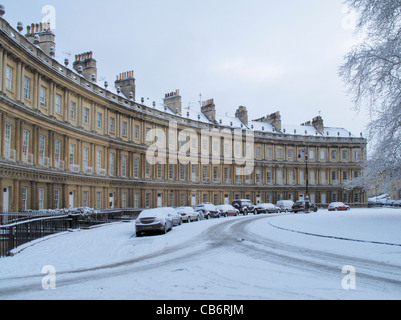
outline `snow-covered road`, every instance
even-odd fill
[[[140,238],[134,236],[134,223],[118,223],[90,230],[84,230],[61,234],[28,247],[15,256],[0,260],[0,299],[173,299],[208,300],[289,299],[401,299],[401,236],[399,231],[401,224],[401,210],[383,209],[366,210],[361,209],[346,213],[330,213],[326,211],[309,215],[270,215],[239,217],[211,220],[188,224],[176,228],[166,235]],[[349,275],[341,272],[346,265],[355,268],[355,290],[343,289],[344,278]],[[43,290],[42,280],[48,281],[49,270],[54,270],[55,290]],[[42,272],[44,265],[53,269],[46,269]],[[350,240],[338,240],[345,237]]]

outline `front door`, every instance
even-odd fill
[[[162,193],[158,193],[157,202],[157,207],[162,207],[163,205],[163,195]]]
[[[114,209],[115,205],[114,203],[115,203],[114,197],[115,199],[115,194],[113,193],[109,193],[109,207],[110,209]]]
[[[74,207],[74,191],[70,191],[69,194],[69,209],[73,209]]]

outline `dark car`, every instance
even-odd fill
[[[312,212],[317,212],[318,210],[317,206],[316,205],[311,203],[309,200],[300,200],[296,202],[295,202],[292,208],[294,213],[301,212],[306,212],[307,210],[307,206],[309,207],[309,211]]]
[[[197,205],[195,209],[196,212],[199,212],[203,214],[203,218],[205,219],[214,218],[220,218],[220,213],[216,206],[210,203],[202,203],[198,205]]]
[[[232,206],[236,209],[242,214],[244,215],[248,215],[248,213],[252,213],[256,214],[257,212],[254,205],[250,200],[246,199],[237,199],[232,202]]]

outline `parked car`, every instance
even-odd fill
[[[290,200],[278,200],[276,204],[280,209],[281,212],[292,212],[292,208],[294,204],[294,201]]]
[[[181,216],[182,217],[182,221],[190,222],[194,221],[198,221],[200,220],[200,216],[198,211],[197,213],[192,207],[178,207],[180,208],[176,208],[176,210]]]
[[[265,213],[278,213],[280,212],[280,208],[277,206],[271,203],[264,203],[256,205],[256,210],[258,214]]]
[[[395,202],[394,205],[394,206],[399,207],[401,207],[401,200],[399,200]]]
[[[311,212],[317,212],[318,210],[317,206],[314,204],[313,204],[308,200],[300,200],[295,202],[292,208],[293,212],[295,213],[303,211],[304,213],[306,210],[306,209],[308,203],[310,213]]]
[[[204,219],[215,218],[220,218],[220,213],[216,206],[215,206],[211,203],[201,203],[195,207],[195,211],[200,212]]]
[[[165,233],[173,229],[173,218],[176,213],[175,209],[171,208],[158,208],[156,209],[151,209],[142,211],[138,217],[135,224],[136,226],[136,236],[139,237],[143,235],[143,234],[160,232]]]
[[[256,214],[255,206],[253,204],[250,200],[246,199],[237,199],[232,202],[232,206],[236,209],[240,211],[238,212],[244,215],[248,215],[248,213],[252,213]]]
[[[226,216],[224,217],[231,216],[238,216],[239,212],[239,211],[232,206],[230,205],[220,205],[216,206],[219,211],[221,216]]]
[[[174,214],[172,213],[173,222],[173,226],[177,226],[182,225],[183,221],[182,216],[177,212],[178,211],[174,209]]]
[[[350,210],[350,206],[345,204],[341,202],[331,202],[328,207],[328,211],[348,211]]]

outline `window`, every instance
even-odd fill
[[[267,158],[271,158],[272,156],[272,148],[271,147],[267,147],[266,152]]]
[[[342,155],[343,160],[347,160],[348,158],[348,152],[345,150],[343,150]]]
[[[256,146],[256,156],[259,157],[260,157],[261,153],[261,149],[259,145],[257,148]]]
[[[227,167],[225,167],[224,170],[224,181],[226,182],[230,182],[229,168]]]
[[[110,118],[110,132],[115,133],[115,118],[111,117]]]
[[[353,155],[354,153],[354,160],[358,160],[359,158],[359,154],[358,150],[354,150]]]
[[[359,203],[360,201],[360,194],[359,193],[355,193],[354,196],[354,203]]]
[[[39,150],[39,160],[41,165],[44,165],[45,163],[45,155],[46,141],[46,137],[44,135],[40,135]]]
[[[75,144],[70,144],[70,155],[69,159],[70,161],[70,165],[74,165],[75,163],[75,151],[76,147]]]
[[[277,181],[279,185],[283,185],[284,184],[283,175],[283,171],[282,169],[278,169],[277,172]]]
[[[44,203],[45,205],[45,197],[44,190],[43,188],[39,188],[39,208],[37,209],[42,210],[46,209],[45,208]]]
[[[127,206],[127,192],[122,192],[121,197],[121,206],[122,208],[126,208]]]
[[[5,141],[4,139],[5,146],[4,151],[5,155],[6,156],[4,157],[9,159],[11,156],[11,125],[7,123],[5,125]]]
[[[315,150],[309,150],[309,158],[310,160],[314,160],[315,158]]]
[[[218,181],[219,177],[219,168],[217,167],[213,167],[213,177],[214,181]]]
[[[146,193],[146,197],[145,195],[146,201],[146,208],[150,208],[151,204],[151,195],[150,193]]]
[[[109,156],[109,175],[114,176],[115,172],[115,155],[114,153],[110,153]]]
[[[186,178],[185,169],[185,165],[181,164],[180,165],[180,180],[185,180]]]
[[[22,187],[21,192],[21,211],[23,212],[27,211],[27,189],[26,187]]]
[[[158,178],[163,178],[163,165],[159,163],[158,164]]]
[[[60,209],[60,190],[58,189],[54,189],[54,209]]]
[[[146,165],[145,172],[146,178],[150,178],[151,176],[151,167],[150,163],[146,160]]]
[[[55,105],[55,111],[57,114],[61,114],[61,103],[62,97],[58,94],[56,94]]]
[[[30,79],[26,77],[24,77],[24,98],[29,100],[30,98]]]
[[[76,118],[76,104],[75,102],[71,102],[70,107],[70,118],[75,120]]]
[[[96,192],[96,209],[101,209],[102,207],[102,192]]]
[[[86,108],[85,106],[84,111],[84,115],[83,120],[84,124],[89,124],[89,108]]]
[[[125,155],[122,156],[121,174],[122,177],[126,177],[127,175],[127,156]]]
[[[122,124],[122,134],[123,136],[127,136],[128,135],[127,132],[127,125],[128,125],[126,121],[123,121]]]
[[[28,162],[29,146],[29,131],[25,129],[23,131],[23,160],[24,162]]]
[[[320,153],[320,160],[325,160],[325,150],[321,150]]]
[[[139,208],[140,204],[139,203],[139,193],[135,192],[134,195],[134,208]]]
[[[258,168],[256,170],[256,175],[255,173],[256,179],[256,183],[259,184],[262,182],[261,177],[262,179],[261,170],[262,169]]]
[[[101,169],[102,169],[102,152],[101,150],[97,150],[96,155],[96,167],[97,171]]]
[[[283,157],[282,148],[278,148],[277,151],[277,158],[281,158],[280,159]]]
[[[102,128],[102,113],[98,112],[97,113],[97,128]]]
[[[173,192],[169,194],[169,206],[173,207],[174,205],[174,194]]]
[[[266,175],[266,183],[269,185],[273,184],[272,183],[272,172],[271,170],[267,170]]]
[[[205,183],[208,179],[208,168],[207,166],[203,166],[202,169],[202,174],[203,172],[202,178],[203,176],[203,181],[205,181]]]
[[[288,149],[288,158],[291,159],[293,158],[293,149]]]
[[[337,154],[336,150],[332,150],[331,153],[331,158],[332,160],[336,160],[337,156]]]
[[[48,107],[46,106],[47,96],[47,89],[45,87],[41,86],[40,91],[40,106],[44,107],[44,108]]]
[[[175,174],[175,170],[174,170],[175,168],[174,164],[169,164],[169,179],[174,179]]]
[[[83,199],[83,206],[85,207],[89,207],[89,191],[83,191],[82,197]]]
[[[61,141],[59,140],[55,140],[55,165],[58,169],[60,167],[61,153]]]
[[[83,164],[84,168],[88,168],[89,166],[89,149],[88,147],[84,147],[83,150]]]
[[[139,139],[139,127],[140,126],[136,125],[134,127],[134,137],[135,139]]]
[[[13,87],[13,69],[11,67],[7,66],[6,69],[6,89],[9,89],[7,90],[12,91]]]
[[[139,178],[139,157],[134,157],[134,176],[135,178]]]
[[[333,169],[332,174],[332,182],[335,183],[337,182],[337,171],[334,171]]]

